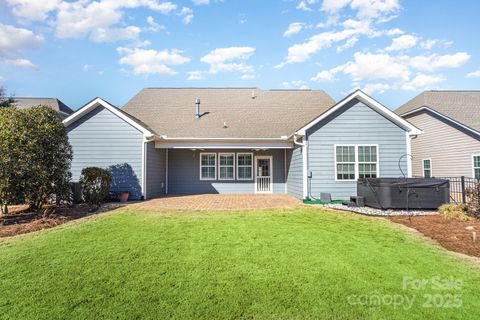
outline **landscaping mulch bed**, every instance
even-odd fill
[[[439,215],[432,215],[428,216],[416,216],[412,217],[402,216],[388,217],[391,221],[396,222],[417,230],[426,236],[435,240],[446,249],[472,256],[480,257],[480,219],[473,218],[469,221],[463,221],[452,219],[447,219]],[[473,232],[477,232],[477,240],[473,242]],[[467,230],[471,228],[474,230]]]
[[[98,208],[85,204],[81,204],[70,206],[46,206],[40,211],[29,211],[27,206],[15,206],[9,207],[9,215],[0,217],[0,237],[7,237],[31,232],[54,227],[67,222],[91,215],[115,209],[125,205],[120,203],[106,203]]]

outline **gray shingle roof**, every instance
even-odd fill
[[[142,90],[125,105],[122,110],[144,123],[157,134],[175,138],[278,138],[289,135],[333,106],[334,100],[323,91],[319,90],[264,90],[256,88],[148,88]],[[198,97],[201,101],[201,113],[206,113],[199,119],[195,120],[195,101]],[[229,128],[224,128],[225,121]]]
[[[409,101],[394,111],[398,114],[401,115],[422,107],[428,107],[475,130],[480,131],[480,91],[425,91]]]
[[[61,101],[56,98],[14,98],[15,102],[14,104],[17,108],[24,109],[29,108],[40,105],[49,106],[58,112],[62,112],[68,115],[72,114],[73,110],[71,109]]]

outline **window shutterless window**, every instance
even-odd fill
[[[252,180],[253,178],[253,154],[251,153],[237,153],[237,179],[240,180]]]
[[[234,171],[235,165],[235,154],[233,153],[219,153],[219,180],[234,180],[235,178],[235,169]]]
[[[358,146],[358,164],[359,178],[377,178],[377,146]]]
[[[356,158],[355,153],[355,146],[336,146],[336,170],[337,180],[355,180],[355,162]]]
[[[216,153],[200,153],[200,180],[216,180]]]
[[[480,179],[480,156],[473,156],[473,174],[475,179]]]
[[[432,176],[432,170],[431,163],[431,159],[424,159],[423,161],[422,159],[423,177],[427,178],[431,178]]]
[[[335,158],[336,180],[345,181],[353,181],[359,178],[374,178],[378,177],[378,146],[374,145],[337,145],[335,148]]]

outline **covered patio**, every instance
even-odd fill
[[[198,195],[170,195],[150,200],[133,205],[142,210],[176,209],[181,210],[204,210],[211,211],[234,210],[255,209],[278,208],[291,208],[301,205],[301,201],[293,197],[283,194],[202,194]]]

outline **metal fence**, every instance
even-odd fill
[[[465,204],[469,202],[468,191],[476,187],[480,184],[480,180],[472,178],[462,176],[460,177],[434,177],[436,178],[449,180],[450,184],[450,195],[451,201],[457,203],[461,203]]]

